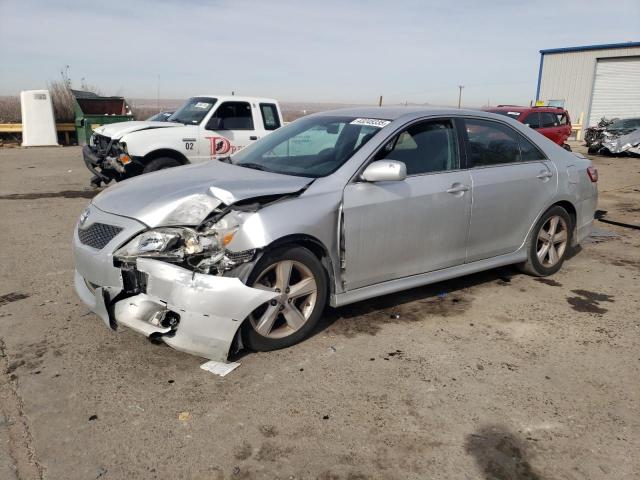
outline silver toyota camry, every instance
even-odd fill
[[[589,235],[597,200],[597,173],[590,161],[562,149],[528,127],[506,117],[483,112],[450,109],[362,108],[327,112],[302,118],[262,139],[231,157],[206,164],[179,167],[124,181],[98,194],[82,214],[74,232],[77,295],[111,328],[127,327],[183,351],[221,361],[243,347],[261,351],[289,347],[309,335],[329,304],[335,307],[508,264],[517,264],[531,275],[544,276],[558,271],[571,248]]]

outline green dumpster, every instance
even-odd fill
[[[94,129],[101,125],[133,120],[130,110],[123,97],[112,96],[108,97],[98,95],[92,92],[72,90],[75,100],[74,104],[75,118],[75,128],[79,145],[87,145]]]

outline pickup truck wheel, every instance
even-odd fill
[[[289,347],[299,342],[309,335],[317,323],[326,305],[327,297],[327,275],[318,258],[306,248],[298,247],[284,247],[267,253],[258,261],[247,281],[248,286],[278,293],[278,297],[260,306],[250,314],[243,324],[243,340],[248,347],[257,351],[267,351]]]
[[[561,267],[567,255],[572,239],[572,223],[571,218],[565,209],[559,206],[554,206],[544,213],[533,228],[528,253],[528,260],[518,267],[524,272],[534,276],[547,276],[556,273]]]
[[[164,169],[180,166],[182,164],[177,160],[170,157],[159,157],[149,162],[143,169],[143,173],[147,173]]]

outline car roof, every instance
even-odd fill
[[[391,120],[396,120],[402,118],[419,118],[425,116],[459,116],[464,115],[477,116],[481,116],[489,118],[496,118],[490,113],[484,112],[480,110],[462,109],[451,107],[427,107],[423,106],[380,107],[372,106],[374,107],[361,106],[363,107],[353,107],[331,110],[317,113],[313,116],[350,116],[354,117]]]
[[[484,106],[483,110],[488,111],[510,111],[522,113],[526,112],[535,111],[550,112],[557,113],[560,111],[564,111],[564,108],[560,107],[548,106],[534,106],[530,107],[526,106],[506,105],[497,105],[499,106],[485,107]]]
[[[257,102],[261,102],[278,103],[275,99],[264,97],[255,97],[245,96],[227,95],[206,94],[194,95],[189,98],[195,97],[214,98],[218,99],[220,101],[238,101]]]

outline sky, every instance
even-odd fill
[[[61,70],[67,67],[76,88],[83,80],[106,95],[121,95],[131,98],[156,98],[159,87],[160,99],[181,98],[199,94],[226,94],[266,96],[292,102],[376,103],[381,94],[385,104],[407,103],[454,105],[458,102],[458,85],[463,85],[463,105],[472,107],[498,103],[527,104],[535,96],[540,49],[597,44],[640,41],[640,0],[575,1],[509,0],[458,1],[382,0],[263,0],[109,0],[97,3],[71,0],[0,0],[0,95],[16,95],[22,90],[45,88],[48,82],[59,79]]]

